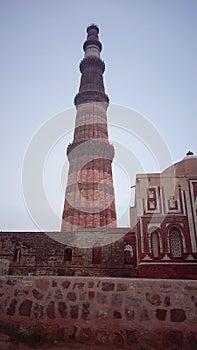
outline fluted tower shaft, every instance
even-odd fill
[[[87,28],[87,39],[83,46],[85,54],[84,58],[80,64],[81,80],[78,94],[75,97],[74,102],[77,110],[73,142],[67,147],[67,155],[70,163],[62,220],[62,231],[74,231],[80,228],[91,228],[116,227],[116,217],[115,202],[112,172],[112,162],[114,155],[114,149],[108,140],[108,132],[106,111],[109,103],[109,99],[105,92],[103,80],[103,75],[105,68],[105,64],[100,58],[100,54],[102,47],[98,37],[99,30],[97,26],[92,25]]]

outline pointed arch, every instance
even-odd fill
[[[72,249],[70,248],[65,248],[64,253],[64,261],[67,262],[71,262],[72,260]]]
[[[133,255],[134,257],[133,249],[132,245],[128,243],[126,243],[124,247],[124,264],[133,264]]]
[[[178,258],[182,257],[183,252],[183,248],[182,235],[180,230],[176,227],[172,227],[169,232],[169,238],[170,252],[173,258]]]
[[[21,258],[21,243],[18,242],[15,244],[13,258],[13,262],[15,262],[19,263]]]

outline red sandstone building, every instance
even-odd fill
[[[187,156],[181,161],[169,167],[160,174],[140,174],[136,176],[135,206],[131,208],[131,224],[134,223],[134,230],[136,238],[137,263],[138,277],[171,278],[186,278],[197,279],[197,157],[192,154],[192,152],[188,152]]]
[[[103,81],[104,63],[100,58],[100,54],[102,47],[98,37],[98,26],[92,25],[87,28],[87,39],[83,46],[85,55],[80,65],[81,79],[79,91],[74,100],[77,111],[73,141],[67,148],[67,155],[70,163],[62,219],[61,232],[47,234],[40,232],[35,233],[19,232],[10,233],[4,232],[0,234],[0,249],[1,273],[25,275],[29,274],[44,275],[74,275],[171,278],[197,279],[197,158],[190,151],[182,161],[171,166],[160,174],[144,174],[136,176],[135,206],[131,208],[131,228],[117,228],[116,223],[116,215],[112,171],[111,166],[114,155],[114,148],[108,141],[107,118],[106,111],[109,103],[109,99],[105,92]],[[59,237],[64,237],[63,241]]]

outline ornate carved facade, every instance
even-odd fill
[[[162,174],[139,174],[136,178],[136,197],[135,206],[131,208],[131,223],[133,223],[137,242],[137,257],[138,277],[181,278],[197,278],[197,158],[189,151],[187,156],[181,161],[169,167]]]

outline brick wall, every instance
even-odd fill
[[[0,274],[19,275],[41,275],[88,276],[133,277],[137,277],[136,264],[135,236],[130,232],[128,232],[128,228],[120,228],[101,231],[94,230],[90,232],[83,230],[78,233],[77,240],[75,232],[75,242],[71,240],[70,245],[62,244],[54,239],[61,240],[63,233],[57,232],[53,232],[49,234],[38,232],[2,232],[0,236]],[[133,259],[130,263],[124,262],[124,248],[127,243],[133,246]],[[101,258],[99,262],[93,261],[93,248],[96,242],[101,244]],[[65,251],[68,247],[72,250],[72,256],[71,261],[65,261]],[[16,254],[16,246],[20,246],[20,259],[14,259]],[[88,248],[83,248],[85,240],[87,243]],[[66,242],[66,233],[63,237]],[[69,242],[70,233],[67,238]],[[73,244],[77,242],[77,246]]]
[[[52,337],[57,340],[73,341],[90,344],[114,344],[123,348],[141,349],[144,345],[145,349],[176,349],[193,350],[197,348],[197,281],[169,280],[125,279],[119,278],[81,277],[41,277],[30,276],[24,277],[2,276],[0,280],[0,293],[1,297],[0,310],[0,322],[4,332],[10,331],[27,335],[38,333],[47,338]]]

